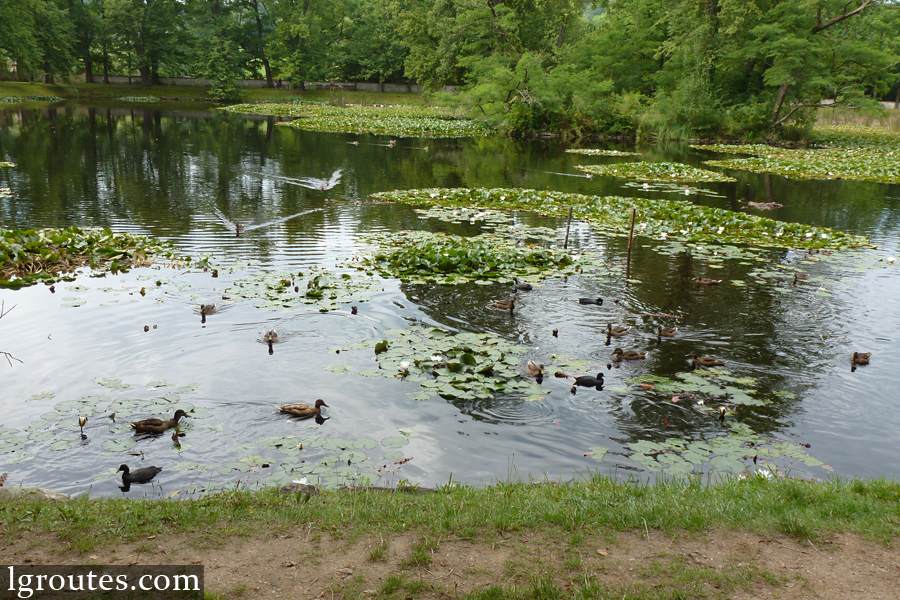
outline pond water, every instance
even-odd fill
[[[184,256],[210,257],[208,270],[191,263],[160,265],[97,277],[84,270],[72,281],[0,292],[7,314],[0,322],[0,348],[22,362],[0,363],[0,472],[9,472],[8,485],[35,485],[75,494],[186,495],[242,486],[275,485],[304,478],[330,485],[352,481],[394,485],[403,480],[424,484],[577,477],[596,472],[622,478],[684,473],[685,460],[704,474],[727,473],[735,458],[750,472],[763,466],[794,477],[900,476],[897,349],[900,336],[900,265],[880,260],[900,254],[900,186],[842,181],[805,181],[734,171],[735,183],[696,184],[687,197],[682,186],[642,186],[611,178],[586,179],[574,165],[632,160],[567,154],[559,141],[519,141],[500,138],[428,139],[360,135],[315,133],[277,126],[274,118],[228,115],[193,106],[147,109],[108,105],[0,112],[0,159],[17,165],[0,171],[0,184],[15,195],[0,198],[0,228],[94,226],[169,239]],[[414,229],[476,235],[483,225],[423,218],[411,205],[371,203],[371,192],[429,187],[513,187],[677,199],[754,214],[745,201],[784,203],[768,216],[866,235],[878,249],[810,256],[801,251],[753,251],[751,259],[718,261],[708,248],[690,254],[635,234],[630,282],[623,277],[627,240],[575,222],[569,245],[604,257],[609,273],[550,278],[519,296],[514,314],[491,308],[491,300],[510,297],[508,284],[416,285],[354,271],[363,288],[348,302],[321,313],[322,303],[281,308],[245,292],[249,285],[286,279],[288,290],[324,269],[345,273],[347,260],[368,251],[360,236]],[[491,334],[469,344],[504,342],[523,383],[527,359],[573,372],[605,372],[604,390],[584,387],[571,394],[571,380],[552,377],[487,397],[422,397],[422,381],[380,376],[373,348],[346,349],[354,344],[397,337],[410,327]],[[179,407],[193,410],[181,425],[182,438],[132,436],[127,420],[167,414]],[[640,147],[644,161],[681,161],[698,167],[712,155],[679,145]],[[122,491],[114,470],[121,464],[163,467],[154,482]],[[325,399],[321,422],[289,418],[275,405]],[[726,360],[726,371],[690,373],[690,351]],[[520,212],[510,217],[515,225],[551,227],[563,236],[566,222]],[[607,369],[615,346],[649,352],[646,359]],[[703,455],[705,446],[739,434],[736,447]],[[852,351],[874,352],[871,364],[851,371]],[[634,327],[626,336],[607,342],[606,323]],[[710,407],[737,403],[722,425]],[[724,279],[719,287],[696,286],[696,276]],[[270,328],[280,333],[271,353],[262,339]],[[658,326],[680,328],[674,338],[656,338]],[[216,302],[218,311],[202,319],[200,303]],[[605,298],[603,306],[578,304],[579,297]],[[239,223],[248,228],[238,237],[227,223]],[[792,272],[809,273],[809,279],[793,283]],[[88,416],[82,439],[77,416]]]

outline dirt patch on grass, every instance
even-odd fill
[[[841,600],[847,598],[895,600],[900,573],[900,551],[896,547],[863,540],[855,535],[841,535],[809,545],[783,536],[767,537],[740,531],[714,530],[699,534],[670,535],[655,531],[598,535],[582,532],[545,531],[503,534],[492,533],[473,539],[427,537],[415,532],[367,536],[350,540],[304,528],[268,538],[223,537],[213,543],[202,535],[150,536],[137,542],[123,543],[85,554],[59,550],[58,539],[28,533],[11,539],[0,551],[0,561],[9,564],[204,564],[207,591],[225,598],[459,598],[494,586],[503,588],[510,597],[530,594],[539,586],[548,597],[569,597],[578,589],[596,597],[612,592],[657,597],[700,597],[746,599],[768,598]]]

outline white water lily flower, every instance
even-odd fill
[[[887,258],[887,262],[892,264],[893,263],[894,263],[896,259],[895,258],[894,256],[891,256]]]
[[[826,234],[821,234],[821,239],[828,239],[829,236]]]
[[[640,226],[640,228],[642,231],[646,229],[647,227],[647,223],[641,223]]]
[[[502,201],[504,201],[506,199],[505,196],[501,196],[500,199]]]
[[[433,362],[439,362],[443,361],[443,357],[439,355],[432,355],[429,359]]]
[[[702,406],[704,405],[704,401],[703,400],[699,400],[697,403],[698,406]]]
[[[409,361],[402,361],[399,365],[401,371],[408,371],[410,365]]]
[[[665,232],[661,232],[661,234],[660,234],[662,239],[666,239],[667,237],[667,233]]]
[[[780,231],[775,234],[775,237],[782,237],[783,233],[783,231]]]
[[[813,237],[813,233],[811,232],[809,232],[805,234],[806,239],[807,238],[809,238]]]
[[[437,196],[437,194],[435,193],[431,193],[430,196],[432,198],[436,198]]]
[[[725,227],[723,226],[722,226],[718,228],[717,233],[718,234],[722,234],[724,231]]]
[[[306,478],[308,477],[301,477],[303,478],[293,480],[293,483],[303,485],[307,484],[308,479]]]

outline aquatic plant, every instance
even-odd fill
[[[0,162],[0,168],[13,168],[17,165],[11,162]]]
[[[595,226],[618,233],[628,233],[632,208],[637,210],[635,234],[660,239],[741,244],[765,247],[790,248],[794,247],[843,249],[868,245],[867,238],[830,229],[803,224],[778,221],[761,216],[696,205],[686,201],[610,196],[602,197],[542,190],[510,189],[457,188],[405,190],[377,193],[372,196],[378,199],[421,205],[435,205],[447,207],[477,207],[481,210],[526,210],[549,216],[564,217],[572,206],[574,216]]]
[[[140,103],[152,103],[159,102],[159,98],[152,96],[127,96],[118,98],[118,100],[125,102]]]
[[[396,106],[349,106],[341,107],[324,104],[303,102],[280,104],[242,104],[221,108],[231,112],[246,114],[261,114],[296,118],[291,121],[278,124],[311,131],[365,133],[406,136],[457,137],[485,135],[491,132],[482,123],[461,117],[445,108],[404,105]]]
[[[60,102],[64,99],[56,96],[46,95],[33,95],[31,96],[0,96],[0,103],[13,103],[36,102],[49,102],[51,103]]]
[[[92,228],[80,228],[73,226],[65,229],[19,230],[0,230],[0,288],[18,288],[34,284],[39,281],[50,282],[59,280],[78,267],[89,266],[94,269],[106,269],[115,272],[149,264],[152,257],[159,256],[174,257],[174,247],[171,243],[123,233],[115,233],[108,229]]]
[[[585,155],[602,156],[639,156],[639,153],[608,149],[586,148],[570,148],[565,150],[566,153]]]
[[[805,148],[792,148],[763,145],[731,145],[721,144],[692,146],[699,149],[723,153],[753,155],[747,158],[705,161],[705,164],[728,168],[775,174],[794,179],[841,179],[890,183],[900,183],[900,133],[878,128],[844,126],[840,127],[824,127],[816,130],[812,142],[823,147]]]
[[[575,165],[579,169],[597,175],[631,179],[641,182],[730,182],[737,181],[733,178],[713,171],[701,169],[680,163],[658,162],[632,162],[597,165]]]
[[[346,273],[338,274],[320,267],[313,267],[297,273],[283,272],[262,272],[249,277],[236,279],[233,284],[222,291],[225,299],[238,298],[255,299],[254,306],[270,310],[291,309],[306,307],[325,312],[339,309],[341,304],[369,301],[371,293],[383,290],[381,282],[369,276]]]

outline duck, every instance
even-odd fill
[[[810,277],[808,273],[794,273],[794,281],[801,280],[806,280]]]
[[[178,426],[179,419],[187,416],[184,410],[178,409],[171,420],[162,420],[157,418],[153,418],[132,422],[130,424],[135,433],[147,433],[156,434],[165,432],[167,430]]]
[[[602,306],[603,302],[603,298],[590,299],[592,298],[579,298],[579,303],[583,305],[595,305]]]
[[[686,356],[692,357],[692,361],[691,361],[694,366],[709,367],[715,367],[724,365],[726,361],[722,361],[708,356],[704,357],[697,357],[696,352],[691,352]]]
[[[588,375],[579,376],[575,377],[575,386],[579,386],[601,388],[604,383],[604,376],[602,372],[599,372],[596,377]]]
[[[281,411],[301,418],[308,418],[319,415],[321,411],[321,407],[329,407],[322,399],[317,399],[314,406],[303,403],[297,403],[280,406],[277,406]]]
[[[245,230],[245,228],[243,225],[237,224],[235,226],[236,236],[239,236],[241,232]]]
[[[514,310],[515,304],[514,300],[510,299],[511,300],[492,300],[492,307],[503,310],[509,310],[512,315]]]
[[[154,466],[146,467],[138,469],[132,472],[126,464],[122,464],[117,470],[116,472],[122,472],[122,479],[124,484],[128,485],[132,483],[146,483],[153,479],[157,474],[163,470],[162,468]]]
[[[513,280],[514,282],[514,290],[529,291],[533,290],[532,284],[524,282],[520,282],[516,276]]]
[[[201,304],[200,309],[201,315],[207,315],[216,313],[217,309],[215,302],[208,304]]]
[[[718,419],[720,423],[724,424],[725,420],[726,412],[726,407],[721,405],[718,409]]]
[[[609,323],[606,331],[607,335],[615,337],[619,337],[623,336],[628,333],[631,329],[631,327],[624,327],[618,326],[614,327]]]
[[[659,327],[657,333],[658,337],[674,337],[678,330],[677,327]]]
[[[613,355],[616,357],[616,361],[629,360],[635,360],[644,359],[648,352],[641,352],[630,350],[624,352],[621,348],[617,348],[613,351]]]
[[[526,366],[526,374],[530,376],[537,377],[541,377],[543,374],[543,369],[544,365],[536,363],[532,360],[529,360]]]
[[[279,341],[279,337],[276,331],[273,329],[264,334],[263,338],[263,342],[268,343],[276,343]]]
[[[872,354],[871,352],[866,353],[854,352],[851,358],[851,363],[855,365],[868,365]]]
[[[696,282],[701,285],[707,286],[711,286],[720,284],[723,280],[719,280],[704,278],[698,276],[692,280]]]

